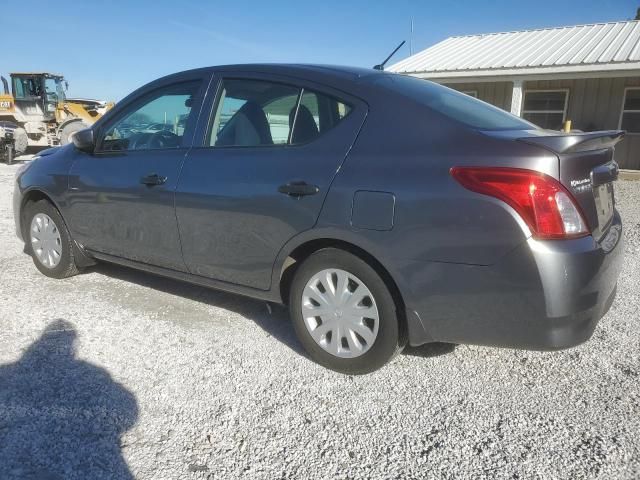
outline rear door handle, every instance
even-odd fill
[[[167,177],[165,176],[161,176],[157,174],[153,173],[155,174],[150,174],[141,178],[140,183],[143,184],[150,186],[162,185],[163,184],[167,181]]]
[[[278,187],[278,192],[291,196],[298,197],[310,195],[313,195],[319,192],[319,187],[315,185],[308,184],[303,181],[293,181]]]

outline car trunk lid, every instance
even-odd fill
[[[615,202],[613,184],[618,175],[618,166],[614,159],[614,145],[624,137],[624,131],[615,131],[559,134],[555,132],[535,131],[534,135],[517,138],[519,141],[539,146],[555,153],[559,160],[559,180],[571,193],[580,207],[595,239],[599,240],[606,232],[613,218]]]

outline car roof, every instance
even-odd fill
[[[247,64],[233,64],[198,68],[172,74],[152,82],[147,87],[153,84],[194,74],[208,74],[219,73],[228,75],[233,73],[244,74],[251,73],[280,75],[318,83],[364,99],[368,96],[365,92],[366,88],[364,84],[375,78],[399,74],[359,67],[317,64],[254,63]]]
[[[314,64],[295,64],[273,63],[250,63],[248,64],[234,64],[206,67],[189,70],[169,75],[163,78],[175,77],[190,73],[203,72],[212,73],[216,72],[225,73],[241,72],[246,73],[250,72],[258,73],[288,75],[311,80],[317,80],[331,84],[350,83],[357,82],[366,77],[389,74],[378,70],[349,66]]]
[[[350,66],[319,64],[295,64],[273,63],[255,63],[253,64],[240,64],[224,65],[216,67],[211,67],[212,70],[225,71],[243,71],[252,70],[264,72],[283,73],[287,72],[301,74],[314,74],[321,73],[343,78],[357,78],[382,72],[377,70]]]

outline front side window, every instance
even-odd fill
[[[545,129],[560,130],[565,120],[568,95],[568,91],[564,90],[558,90],[556,91],[525,91],[522,112],[522,117],[531,122]]]
[[[45,90],[48,97],[51,97],[56,99],[60,98],[62,93],[62,89],[60,81],[56,79],[52,78],[45,78]]]
[[[200,82],[188,82],[163,88],[153,94],[141,103],[138,103],[111,126],[109,126],[102,142],[102,151],[125,151],[176,148],[182,147],[182,141],[188,120],[192,110],[192,104],[198,89]]]
[[[49,112],[54,112],[56,107],[58,103],[64,101],[64,93],[62,87],[61,80],[53,78],[46,78],[45,81],[46,103],[46,107]]]
[[[626,89],[623,104],[623,110],[621,115],[619,128],[625,130],[629,133],[640,133],[640,88],[635,88],[631,89]]]
[[[253,80],[229,79],[224,81],[210,133],[208,145],[219,147],[245,147],[272,146],[309,143],[326,131],[332,128],[349,113],[350,107],[334,98],[298,87],[267,81]]]

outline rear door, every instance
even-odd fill
[[[89,250],[175,270],[186,271],[182,257],[174,206],[174,196],[181,166],[192,140],[202,99],[210,75],[188,74],[182,78],[158,85],[122,107],[98,130],[96,151],[92,154],[79,152],[69,174],[69,215],[74,237]]]
[[[185,263],[191,273],[223,281],[265,290],[269,289],[273,264],[279,251],[290,238],[315,224],[329,187],[355,139],[366,115],[366,104],[342,93],[307,82],[279,76],[248,74],[220,77],[216,95],[211,98],[211,117],[201,132],[201,145],[191,150],[185,162],[176,194],[176,209]]]

